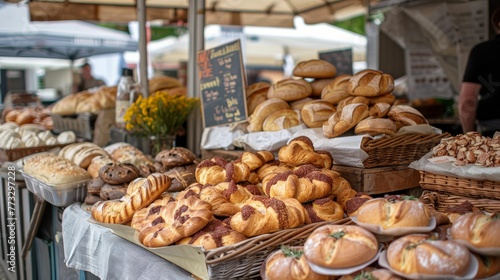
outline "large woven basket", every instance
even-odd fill
[[[368,154],[368,158],[362,162],[365,168],[400,165],[406,165],[414,161],[419,159],[426,154],[431,151],[432,148],[440,143],[441,139],[452,136],[448,133],[438,134],[422,134],[416,133],[414,134],[408,134],[391,137],[386,137],[378,139],[372,139],[368,137],[364,138],[361,144],[361,148]]]
[[[6,149],[0,148],[0,163],[3,163],[8,161],[12,162],[29,155],[42,152],[48,151],[54,148],[58,148],[59,147],[61,148],[69,144],[59,144],[57,145],[44,146],[34,147],[27,147],[11,149]]]
[[[492,213],[500,211],[500,200],[491,199],[483,198],[477,198],[462,196],[441,192],[437,192],[433,191],[425,190],[420,198],[421,201],[426,204],[433,207],[440,212],[444,212],[449,207],[453,207],[461,204],[468,201],[481,210],[487,211]]]
[[[252,278],[259,277],[261,266],[269,254],[278,249],[281,245],[296,246],[302,246],[309,235],[316,229],[324,225],[333,224],[352,224],[351,220],[348,218],[337,221],[329,221],[311,224],[298,228],[284,230],[270,234],[266,234],[254,237],[247,240],[231,246],[227,246],[207,251],[206,254],[206,262],[211,279],[221,279]]]
[[[500,182],[485,180],[477,180],[436,174],[424,171],[420,171],[420,184],[423,189],[449,193],[462,196],[479,198],[500,199]]]

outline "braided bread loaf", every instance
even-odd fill
[[[167,246],[174,243],[182,238],[190,236],[200,230],[208,224],[213,218],[210,204],[194,196],[190,196],[187,198],[180,198],[161,207],[158,212],[147,217],[145,225],[139,234],[139,239],[141,243],[148,247],[156,247]]]
[[[275,159],[274,154],[268,151],[251,152],[247,151],[240,156],[238,160],[248,165],[251,171],[253,171],[259,168],[266,163],[274,160]]]
[[[134,213],[131,223],[131,227],[139,231],[141,231],[147,224],[147,218],[151,215],[158,213],[162,206],[166,206],[169,203],[175,201],[175,199],[166,193],[160,198],[156,200],[147,207],[139,210]]]
[[[207,185],[203,187],[199,194],[201,199],[211,204],[214,215],[219,216],[229,216],[233,215],[241,210],[241,205],[251,198],[253,195],[250,191],[243,187],[234,183],[233,180],[229,182],[223,182],[216,185]]]
[[[103,201],[98,202],[92,206],[91,213],[93,218],[99,222],[121,224],[131,220],[135,212],[147,206],[155,200],[170,187],[171,180],[167,175],[159,173],[154,173],[145,178],[137,178],[129,184],[126,195],[117,200]]]
[[[230,224],[231,228],[243,234],[248,237],[274,232],[285,229],[297,227],[305,223],[306,217],[305,211],[301,203],[295,199],[289,198],[279,199],[262,196],[254,196],[242,207],[241,212],[237,213],[230,218]]]
[[[206,250],[214,249],[219,247],[231,245],[246,239],[244,235],[236,231],[232,230],[230,226],[222,221],[215,219],[213,219],[202,229],[196,233],[192,236],[184,238],[180,240],[176,243],[177,245],[184,244],[190,244],[196,246],[202,246]]]
[[[236,183],[248,180],[250,173],[250,168],[247,164],[240,161],[228,162],[222,158],[216,156],[211,159],[203,160],[197,167],[195,171],[195,176],[198,183],[205,184],[210,184],[214,185],[223,182],[228,182],[232,180]]]

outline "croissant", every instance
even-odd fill
[[[334,201],[332,196],[328,196],[328,197],[317,199],[309,203],[304,205],[307,214],[306,219],[306,224],[314,223],[318,222],[327,221],[334,221],[342,219],[344,216],[344,212],[342,206],[338,203]]]
[[[121,224],[131,220],[135,212],[147,206],[159,197],[164,192],[168,190],[171,184],[171,180],[167,175],[159,173],[154,173],[145,178],[137,178],[129,184],[126,194],[121,199],[106,201],[99,201],[92,206],[91,213],[93,218],[99,222]]]
[[[254,196],[242,207],[241,211],[232,216],[229,221],[231,228],[243,234],[248,237],[274,232],[285,229],[292,228],[305,224],[306,216],[305,211],[302,205],[298,200],[291,198],[276,199],[263,196]]]
[[[214,185],[223,182],[227,182],[232,180],[236,183],[248,180],[250,173],[250,168],[247,164],[240,161],[228,162],[222,158],[216,156],[211,159],[203,160],[197,167],[195,171],[195,176],[198,183],[205,184],[210,184]]]
[[[190,196],[187,198],[180,198],[176,201],[167,204],[159,209],[157,213],[153,214],[146,218],[146,224],[139,234],[139,239],[144,246],[153,247],[167,246],[185,237],[192,235],[207,225],[213,218],[210,204],[194,196]]]
[[[312,164],[316,166],[316,167],[330,169],[332,165],[333,159],[330,153],[323,151],[319,152],[315,151],[312,141],[308,137],[304,136],[299,136],[299,137],[292,139],[289,144],[285,145],[279,150],[278,155],[279,159],[284,163],[291,166],[297,166],[305,164]]]
[[[212,205],[212,210],[214,215],[219,216],[229,216],[233,215],[241,210],[241,206],[240,205],[244,203],[253,196],[251,192],[243,187],[234,183],[234,180],[229,182],[223,182],[216,185],[210,186],[210,185],[203,188],[200,193],[200,199],[206,201]]]
[[[292,171],[276,174],[271,174],[264,178],[262,184],[264,193],[271,197],[275,197],[294,198],[303,203],[312,200],[325,197],[331,194],[333,181],[330,176],[323,173],[321,169],[309,164],[310,165],[304,165]]]

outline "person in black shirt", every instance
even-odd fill
[[[495,37],[488,41],[480,43],[471,50],[468,60],[461,87],[459,98],[459,114],[462,127],[464,133],[475,130],[486,136],[492,136],[496,130],[500,130],[500,8],[496,8],[491,17],[491,22],[496,33]]]
[[[103,80],[94,78],[91,72],[91,68],[90,64],[86,63],[81,67],[81,73],[79,81],[75,86],[74,92],[80,92],[89,89],[102,86],[106,84]]]

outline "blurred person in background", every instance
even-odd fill
[[[468,60],[461,87],[459,98],[459,114],[462,127],[464,133],[475,130],[479,132],[483,135],[492,137],[496,130],[500,130],[500,8],[498,8],[492,13],[491,22],[495,31],[496,35],[493,39],[477,44],[471,51]]]
[[[81,73],[78,78],[79,79],[74,79],[74,86],[73,92],[78,92],[82,91],[96,87],[99,87],[105,85],[105,83],[103,80],[94,78],[91,72],[91,67],[89,63],[86,63],[82,65],[81,69]]]

